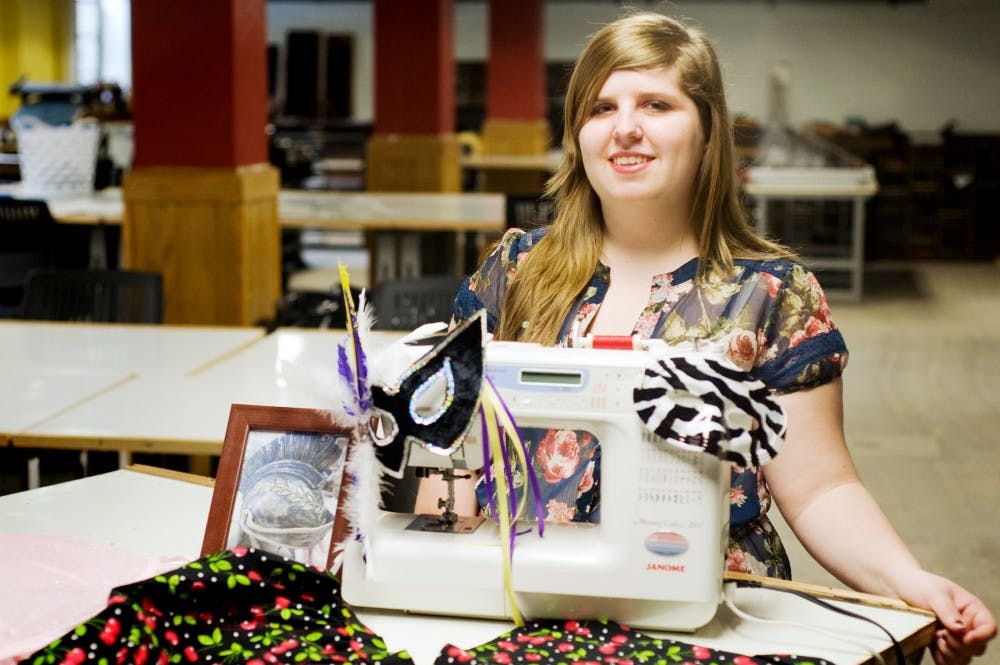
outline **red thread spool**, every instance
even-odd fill
[[[633,350],[635,346],[634,336],[593,335],[592,340],[592,348],[624,350]]]

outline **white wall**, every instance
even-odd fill
[[[787,62],[793,74],[788,99],[790,120],[794,126],[814,119],[840,123],[853,116],[873,125],[896,120],[907,131],[936,131],[952,119],[965,131],[1000,131],[1000,3],[996,0],[936,0],[895,6],[846,2],[790,3],[749,0],[742,2],[705,1],[631,3],[685,17],[702,26],[714,40],[725,69],[732,111],[763,119],[767,113],[767,75],[772,62]],[[355,118],[370,121],[373,112],[372,87],[371,8],[369,2],[281,2],[268,5],[268,41],[281,44],[285,31],[291,27],[355,33]],[[618,14],[617,5],[606,0],[549,4],[546,14],[546,59],[572,61],[589,34]],[[487,51],[487,3],[455,3],[455,57],[464,60],[486,59]]]

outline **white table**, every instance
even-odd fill
[[[454,237],[454,253],[452,269],[455,274],[465,274],[466,232],[502,232],[506,224],[504,194],[460,193],[330,192],[308,192],[284,190],[279,195],[279,216],[283,228],[310,228],[340,230],[362,229],[370,236],[369,247],[374,253],[369,284],[388,279],[414,277],[421,274],[420,233],[433,231],[451,232]]]
[[[773,200],[845,200],[851,203],[851,227],[847,253],[842,256],[810,256],[808,247],[802,249],[804,262],[810,269],[846,271],[849,277],[849,286],[844,289],[826,289],[827,295],[842,295],[853,300],[859,300],[863,291],[865,201],[879,191],[873,167],[843,168],[772,167],[761,166],[748,168],[744,191],[756,199],[756,226],[759,233],[766,236],[774,232],[768,213],[768,201]]]
[[[289,228],[313,228],[411,231],[501,231],[504,223],[504,198],[503,194],[419,192],[412,193],[281,190],[278,197],[279,215],[282,226]],[[87,196],[47,201],[52,216],[59,222],[89,224],[99,223],[120,224],[126,214],[121,188],[106,188]],[[0,186],[0,195],[19,196],[20,188],[16,185]]]
[[[207,367],[212,363],[236,353],[264,336],[264,328],[243,328],[125,325],[90,323],[65,323],[2,321],[0,325],[0,439],[18,444],[18,435],[54,418],[58,418],[94,400],[118,391],[128,392],[137,380],[165,384]],[[84,450],[110,448],[107,444],[95,446],[65,445],[65,441],[40,439],[26,447],[60,447]],[[39,472],[37,460],[31,460],[28,469],[28,487],[37,487]],[[128,448],[112,447],[120,452],[122,464],[128,461]],[[80,461],[86,464],[85,454]]]
[[[539,171],[553,172],[558,168],[562,160],[562,151],[558,149],[539,154],[498,154],[478,153],[463,155],[460,159],[460,163],[463,168],[486,171],[490,170]]]
[[[112,545],[148,556],[184,556],[194,560],[199,554],[212,492],[210,487],[128,470],[118,471],[26,492],[0,497],[0,532],[78,536],[95,543]],[[819,609],[802,599],[766,588],[734,590],[733,599],[738,608],[755,615],[819,627],[829,634],[777,625],[768,626],[745,622],[723,606],[713,621],[694,634],[663,635],[691,643],[743,653],[799,652],[846,664],[870,662],[870,650],[888,654],[888,639],[868,624],[848,619]],[[492,640],[513,627],[509,622],[411,615],[361,609],[358,616],[384,640],[391,651],[408,650],[417,665],[430,665],[447,641],[467,649]],[[834,601],[838,604],[876,619],[901,639],[908,654],[917,650],[929,641],[934,621],[926,615]],[[122,500],[129,496],[142,497],[142,502]]]
[[[375,280],[419,275],[419,233],[435,231],[455,233],[455,274],[464,273],[465,232],[503,232],[506,223],[504,194],[494,193],[463,193],[419,192],[414,193],[280,190],[278,201],[278,213],[281,227],[294,229],[361,230],[373,237],[372,245],[382,260],[374,265]],[[61,223],[98,225],[122,223],[126,212],[120,188],[109,188],[85,197],[49,201],[49,209],[54,218]],[[18,186],[0,187],[0,194],[18,196]]]
[[[425,231],[503,231],[505,216],[503,195],[486,193],[390,192],[339,192],[282,190],[279,194],[279,215],[284,228],[307,228],[385,230],[416,232]]]
[[[25,371],[48,370],[74,370],[95,369],[125,371],[131,373],[163,372],[181,374],[191,372],[261,339],[266,331],[260,327],[223,327],[51,322],[33,321],[0,321],[0,373],[21,368]],[[12,389],[10,385],[3,385],[0,390]]]
[[[186,374],[146,373],[31,427],[11,433],[12,444],[23,447],[137,451],[175,454],[218,455],[224,438],[231,405],[235,403],[325,409],[335,407],[337,376],[337,346],[344,337],[343,331],[288,328],[276,331],[214,362]],[[401,333],[373,332],[368,349],[370,353],[400,337]]]
[[[68,410],[96,396],[116,388],[132,380],[135,376],[127,370],[87,368],[48,368],[28,369],[20,367],[0,368],[0,440],[1,446],[15,433],[26,429],[50,417]]]

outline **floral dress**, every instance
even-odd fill
[[[799,264],[786,260],[736,260],[731,273],[711,272],[697,282],[698,260],[693,259],[672,272],[653,277],[648,302],[632,332],[678,344],[698,340],[721,344],[731,360],[780,395],[824,384],[840,376],[849,358],[844,340],[832,321],[826,298],[814,275]],[[531,429],[521,432],[531,452],[547,521],[600,521],[600,445],[584,431]],[[725,564],[729,570],[785,578],[791,577],[789,561],[779,537],[766,515],[772,500],[759,467],[734,467],[731,474],[730,531]],[[462,319],[485,307],[490,332],[497,323],[506,288],[522,259],[545,234],[545,228],[528,231],[509,229],[496,249],[462,287],[455,301],[455,318]],[[600,263],[563,324],[559,339],[564,343],[574,324],[586,331],[606,295],[611,277],[609,267]],[[481,480],[476,493],[484,509],[490,504]]]

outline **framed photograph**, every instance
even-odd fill
[[[313,409],[233,404],[231,410],[219,464],[202,550],[202,556],[240,546],[251,547],[293,559],[307,565],[330,569],[334,561],[334,545],[342,541],[347,533],[347,521],[340,509],[347,488],[343,479],[352,431],[332,422],[328,413]]]

